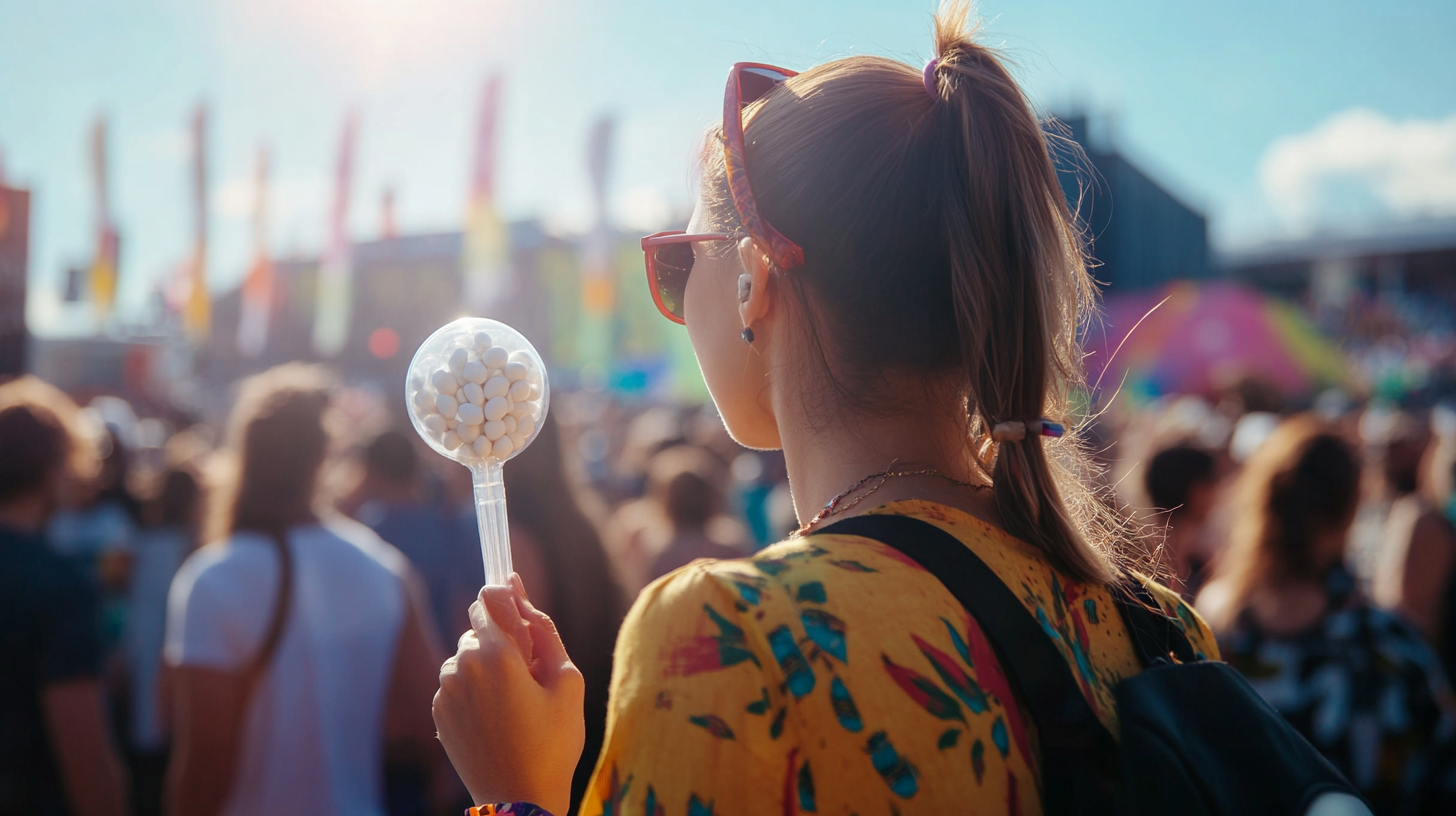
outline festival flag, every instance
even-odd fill
[[[508,229],[499,216],[496,194],[499,120],[502,78],[496,73],[485,82],[477,126],[474,161],[466,219],[462,271],[465,302],[473,314],[486,315],[509,293],[511,282],[511,261]]]
[[[207,283],[208,228],[207,207],[207,160],[206,147],[207,107],[200,104],[194,112],[191,131],[192,137],[194,213],[194,247],[188,268],[186,298],[183,308],[183,324],[189,336],[197,343],[207,339],[210,328],[211,306]]]
[[[241,310],[238,328],[237,347],[240,354],[246,357],[255,358],[261,355],[267,344],[273,297],[274,270],[268,246],[267,227],[267,201],[270,157],[266,149],[260,149],[256,169],[253,218],[254,246],[253,259],[241,290]]]
[[[330,215],[328,240],[317,275],[317,296],[312,347],[322,356],[333,357],[342,350],[348,339],[352,301],[351,245],[348,228],[348,218],[357,117],[352,113],[346,118],[336,170],[334,202]]]
[[[594,225],[583,246],[580,272],[583,325],[579,338],[582,343],[581,355],[583,362],[605,366],[611,363],[617,351],[614,322],[616,299],[615,243],[607,204],[612,146],[615,123],[613,116],[605,115],[592,124],[587,145],[587,166],[591,187],[595,214]]]
[[[117,290],[118,234],[112,221],[109,198],[109,178],[107,156],[107,123],[104,116],[99,116],[93,124],[90,143],[90,153],[94,192],[96,199],[95,225],[96,243],[89,278],[91,300],[98,320],[104,320],[110,313],[114,305]]]

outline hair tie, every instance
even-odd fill
[[[928,61],[923,71],[923,80],[924,86],[928,94],[934,99],[939,100],[940,96],[937,82],[936,71],[939,65],[939,58],[937,57]]]
[[[1017,420],[998,423],[992,428],[991,435],[992,439],[998,443],[1013,442],[1020,442],[1026,439],[1028,432],[1037,435],[1056,438],[1064,435],[1065,429],[1063,425],[1054,422],[1044,417],[1023,421]]]

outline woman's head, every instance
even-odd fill
[[[211,535],[218,538],[238,529],[273,531],[313,519],[318,477],[330,450],[331,437],[327,421],[335,385],[332,375],[320,367],[294,363],[280,366],[244,380],[228,426],[228,473],[216,506]]]
[[[1068,389],[1081,381],[1078,323],[1093,294],[1078,234],[1049,152],[1048,138],[1021,90],[994,53],[975,42],[966,26],[967,6],[956,3],[936,19],[937,66],[930,72],[885,58],[853,56],[797,74],[745,109],[745,168],[759,216],[803,249],[803,265],[779,270],[744,231],[717,140],[708,139],[701,199],[688,232],[732,234],[736,240],[698,244],[684,305],[687,327],[715,401],[735,438],[750,447],[779,448],[783,406],[793,399],[798,420],[820,425],[850,422],[867,412],[887,416],[929,405],[961,422],[967,456],[993,477],[998,513],[1010,532],[1041,546],[1054,563],[1081,579],[1108,580],[1112,573],[1105,559],[1085,542],[1068,509],[1063,485],[1035,433],[1023,442],[992,445],[987,429],[1004,421],[1066,418]],[[1074,445],[1063,444],[1063,459],[1075,458]],[[745,328],[753,332],[752,344],[739,339]]]
[[[717,472],[720,468],[712,456],[697,447],[681,445],[660,452],[652,460],[649,471],[649,494],[661,504],[664,513],[677,533],[702,533],[713,518],[722,511],[723,497]]]
[[[1341,559],[1344,541],[1358,506],[1361,470],[1358,455],[1352,444],[1315,417],[1304,415],[1284,421],[1250,458],[1234,487],[1233,500],[1237,519],[1228,546],[1220,560],[1219,573],[1228,583],[1233,598],[1242,599],[1256,586],[1275,585],[1285,581],[1318,577]]]

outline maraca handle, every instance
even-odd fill
[[[502,463],[492,460],[482,468],[472,469],[476,510],[484,566],[486,586],[505,586],[513,571]]]

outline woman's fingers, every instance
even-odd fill
[[[515,647],[528,666],[533,660],[534,651],[531,634],[516,604],[514,591],[506,587],[483,587],[476,605],[472,605],[471,621],[478,636],[485,636],[486,632],[494,631]]]

